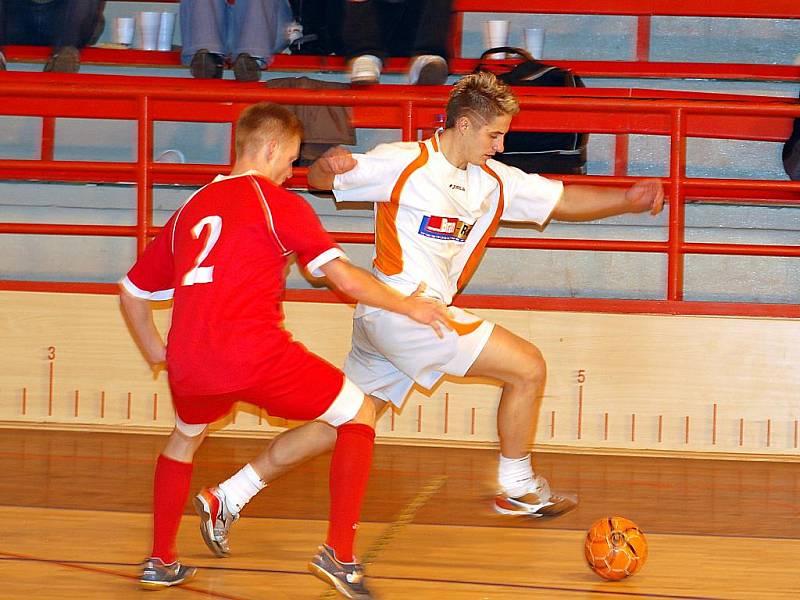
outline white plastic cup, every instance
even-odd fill
[[[176,18],[176,13],[172,12],[160,12],[158,35],[157,50],[162,51],[170,51],[172,48],[172,43]]]
[[[507,46],[509,27],[509,20],[489,20],[485,22],[484,37],[485,44],[487,49],[502,46]],[[489,58],[505,58],[505,53],[498,53],[487,56]]]
[[[545,36],[545,30],[540,28],[526,28],[524,31],[524,42],[526,50],[531,54],[534,59],[542,59]]]
[[[140,12],[137,16],[136,39],[136,47],[143,50],[157,50],[160,22],[160,12]]]
[[[115,21],[114,30],[114,43],[129,46],[133,43],[134,31],[134,17],[117,17]]]

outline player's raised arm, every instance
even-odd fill
[[[344,173],[353,169],[357,164],[357,162],[348,149],[341,146],[331,148],[318,158],[310,167],[308,173],[308,184],[310,188],[321,190],[331,190],[333,187],[334,177],[338,174]]]
[[[647,211],[656,216],[664,207],[664,191],[661,181],[657,179],[644,179],[637,182],[629,188],[605,187],[590,185],[565,185],[563,196],[553,210],[552,218],[562,221],[589,221],[626,213],[639,213]]]
[[[422,296],[423,284],[411,295],[406,296],[379,281],[365,270],[353,265],[343,258],[337,258],[321,266],[320,269],[336,288],[347,295],[365,304],[405,315],[414,320],[432,327],[440,338],[442,335],[442,326],[448,327],[449,315],[447,308],[444,304],[434,299]]]
[[[120,287],[120,301],[123,313],[145,358],[152,367],[157,367],[166,361],[166,348],[159,332],[155,325],[150,300],[136,297]]]

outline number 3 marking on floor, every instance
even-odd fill
[[[209,283],[213,281],[213,265],[209,266],[199,266],[205,260],[220,237],[222,226],[222,220],[220,216],[212,215],[201,219],[190,231],[195,239],[199,239],[203,229],[207,226],[211,229],[206,241],[201,251],[198,255],[195,261],[194,267],[185,274],[182,280],[182,285],[187,286],[202,283]]]

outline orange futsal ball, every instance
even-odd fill
[[[614,581],[623,579],[634,574],[640,570],[646,561],[648,552],[646,539],[643,533],[636,524],[625,518],[616,516],[601,519],[594,523],[587,532],[584,549],[585,557],[589,566],[596,574],[605,579]]]

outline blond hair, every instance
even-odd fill
[[[236,123],[235,138],[235,149],[237,157],[241,157],[249,151],[258,149],[264,146],[272,139],[281,142],[294,137],[302,138],[303,128],[301,121],[288,109],[280,105],[269,102],[261,102],[247,107],[240,115]]]
[[[487,122],[500,115],[516,115],[519,111],[519,104],[510,88],[493,74],[485,71],[480,71],[464,77],[457,81],[450,94],[446,108],[446,128],[454,127],[456,122],[460,117],[465,116],[474,122],[474,118],[476,114]]]

